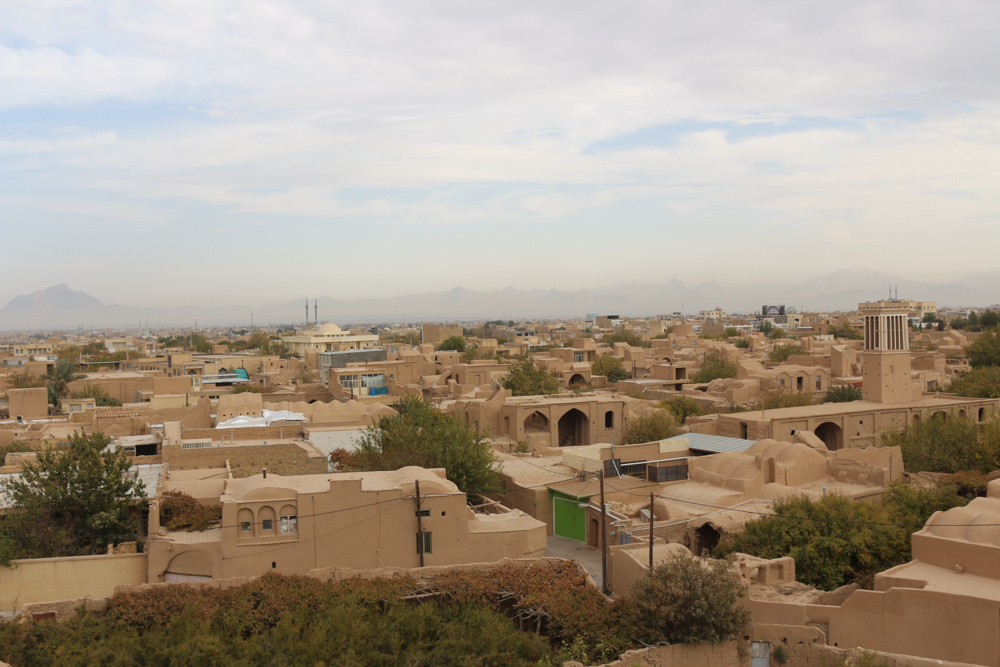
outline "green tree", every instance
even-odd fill
[[[593,375],[601,375],[607,378],[608,383],[615,383],[628,378],[629,374],[625,367],[622,359],[609,355],[604,355],[594,360],[592,364],[592,371]]]
[[[995,328],[984,331],[971,343],[964,348],[970,364],[974,368],[990,366],[1000,366],[1000,329]]]
[[[489,435],[471,427],[454,415],[442,413],[419,397],[406,396],[397,405],[398,415],[382,418],[363,433],[351,458],[352,465],[361,470],[395,470],[408,466],[418,466],[426,468],[444,468],[448,479],[453,482],[474,501],[499,489],[499,463],[494,456]]]
[[[768,361],[782,363],[788,360],[791,356],[798,355],[803,355],[807,353],[801,345],[789,343],[775,346],[768,353],[767,357]]]
[[[876,573],[911,560],[910,534],[922,527],[933,513],[964,505],[969,501],[958,495],[952,486],[923,489],[910,486],[901,481],[893,483],[883,495],[882,505],[856,501],[833,494],[817,501],[804,496],[776,502],[773,507],[773,515],[749,522],[744,532],[724,537],[715,551],[716,555],[738,552],[765,558],[792,556],[796,563],[796,579],[827,591],[852,582],[871,589]]]
[[[628,331],[624,329],[620,329],[605,335],[602,339],[602,344],[613,347],[615,343],[623,342],[633,347],[650,347],[651,343],[643,340],[641,336],[633,331]]]
[[[773,324],[769,321],[766,320],[761,322],[759,328],[760,332],[767,336],[771,334],[774,329]]]
[[[561,388],[559,380],[548,370],[537,365],[530,356],[525,355],[520,357],[512,364],[498,382],[503,388],[511,390],[514,396],[544,395],[558,393]]]
[[[648,413],[628,419],[622,436],[623,444],[637,444],[658,441],[675,436],[678,432],[677,426],[670,412],[664,411],[648,412]]]
[[[12,374],[7,376],[7,387],[10,389],[16,389],[37,388],[45,386],[45,380],[44,376],[37,376],[25,370],[21,372]]]
[[[835,325],[831,325],[828,329],[827,333],[835,338],[840,338],[856,340],[862,339],[862,334],[857,330],[846,323],[842,323]]]
[[[108,545],[135,539],[135,527],[129,517],[129,511],[133,504],[146,501],[143,481],[128,476],[130,461],[121,449],[108,449],[110,438],[101,433],[89,434],[78,431],[70,436],[67,449],[38,451],[36,461],[24,463],[20,476],[6,481],[6,491],[13,511],[5,518],[3,536],[0,540],[0,560],[7,564],[11,558],[33,558],[72,555],[81,552],[100,552]]]
[[[961,330],[967,328],[968,324],[968,320],[965,318],[959,316],[954,318],[949,322],[949,326],[953,329],[957,330]]]
[[[189,335],[189,343],[192,349],[200,353],[207,353],[211,351],[212,345],[204,334],[198,332],[194,332]]]
[[[735,337],[739,335],[738,329],[734,327],[726,327],[724,331],[725,337],[730,338]]]
[[[962,396],[980,398],[1000,398],[1000,366],[981,366],[952,381],[950,391]]]
[[[930,328],[931,325],[935,324],[938,320],[936,313],[925,313],[922,318],[922,328]]]
[[[687,396],[680,395],[673,396],[660,402],[660,407],[669,411],[674,418],[677,424],[683,425],[687,417],[692,416],[702,416],[704,412],[700,404],[695,400]]]
[[[447,338],[439,345],[438,349],[444,351],[451,351],[464,352],[466,348],[466,341],[463,336],[455,335]]]
[[[979,323],[984,329],[1000,325],[1000,312],[992,310],[987,310],[979,315]]]
[[[121,401],[111,397],[106,389],[100,385],[88,383],[79,391],[75,393],[77,398],[93,398],[97,407],[115,407],[123,405]]]
[[[670,643],[719,643],[743,635],[751,620],[749,610],[738,601],[744,594],[744,584],[731,570],[731,562],[724,560],[705,560],[683,555],[675,555],[655,567],[634,583],[630,595],[632,606],[629,622],[638,639],[648,644],[664,641]]]
[[[263,356],[277,356],[281,359],[288,359],[297,356],[290,345],[278,339],[272,339],[257,348],[257,354]]]
[[[886,446],[899,446],[903,455],[905,469],[910,472],[930,472],[953,473],[972,470],[987,473],[1000,468],[1000,420],[995,418],[981,427],[972,421],[953,415],[949,417],[939,414],[929,419],[907,425],[902,431],[886,433],[879,444]]]
[[[830,387],[823,401],[825,403],[831,403],[850,402],[862,400],[863,393],[861,388],[845,385],[838,385]]]
[[[69,392],[68,387],[69,383],[85,377],[83,374],[79,373],[79,367],[70,359],[59,359],[48,371],[45,376],[48,388],[49,402],[54,405],[61,399],[67,396]]]
[[[694,383],[705,383],[710,382],[715,379],[726,378],[732,378],[736,376],[738,368],[736,361],[732,360],[724,350],[712,349],[705,354],[700,370],[696,373],[691,378]]]
[[[778,339],[783,339],[786,337],[786,333],[784,329],[775,327],[777,328],[773,328],[770,334],[770,338],[775,340]]]

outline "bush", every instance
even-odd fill
[[[255,385],[251,384],[241,384],[233,387],[230,393],[234,394],[245,393],[263,393],[261,388]]]
[[[750,345],[750,341],[749,338],[741,338],[733,343],[735,347],[743,349],[749,349]]]
[[[807,392],[798,392],[789,390],[786,388],[782,387],[777,389],[765,392],[762,403],[762,408],[766,410],[812,405],[813,403],[812,395]]]
[[[682,555],[676,555],[655,567],[633,585],[631,594],[632,608],[630,623],[638,639],[646,643],[667,642],[672,643],[718,643],[743,635],[750,622],[750,612],[738,602],[744,593],[744,584],[730,571],[731,563],[722,560],[708,561]]]
[[[592,375],[604,375],[607,379],[608,383],[615,383],[628,378],[630,373],[625,369],[623,360],[617,357],[605,355],[596,359],[592,364]]]
[[[788,360],[792,355],[803,355],[807,353],[801,345],[793,344],[783,344],[773,347],[768,353],[767,357],[768,361],[782,363]]]
[[[823,400],[824,403],[836,403],[857,401],[863,399],[863,392],[861,388],[847,385],[839,385],[830,388]]]
[[[451,351],[464,352],[466,348],[466,342],[464,337],[456,335],[447,338],[439,345],[438,349],[444,351]]]
[[[676,424],[670,413],[665,411],[655,411],[628,420],[623,433],[623,444],[637,444],[658,441],[675,436],[678,432]]]
[[[165,491],[160,504],[160,524],[172,531],[203,531],[222,520],[222,505],[203,506],[191,496],[180,491]]]
[[[725,351],[716,349],[712,349],[705,354],[701,368],[692,378],[693,383],[708,383],[715,379],[726,378],[732,378],[736,376],[738,368],[737,363],[731,359]]]
[[[118,407],[122,406],[122,401],[110,397],[106,389],[98,384],[87,383],[80,391],[76,393],[76,397],[81,398],[93,398],[97,407]]]
[[[514,396],[544,395],[558,393],[561,388],[559,380],[548,370],[538,366],[530,356],[525,355],[509,366],[507,371],[501,378],[499,383],[503,388],[511,390]]]
[[[665,399],[660,402],[659,407],[669,410],[677,424],[683,425],[687,417],[692,416],[699,416],[705,414],[700,404],[695,400],[687,396],[679,395]]]
[[[602,344],[612,347],[618,342],[624,342],[633,347],[651,347],[651,343],[643,340],[641,336],[635,332],[622,329],[606,335],[602,339]]]

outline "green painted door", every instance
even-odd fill
[[[579,505],[586,504],[587,500],[578,498],[550,490],[553,504],[554,530],[554,535],[575,540],[581,542],[586,542],[585,508]]]

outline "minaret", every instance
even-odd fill
[[[308,318],[308,300],[306,297],[305,304],[305,322],[307,328],[308,326],[309,321]]]
[[[318,327],[318,300],[314,298],[314,322]],[[307,301],[307,308],[308,306],[308,299]]]
[[[864,350],[862,354],[863,400],[887,404],[906,403],[912,401],[911,376],[911,354],[909,349],[907,321],[909,310],[907,305],[888,302],[864,303],[860,311],[864,318]]]

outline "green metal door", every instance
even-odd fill
[[[587,499],[578,498],[550,490],[553,504],[554,535],[585,543],[586,537],[585,508],[580,506],[586,504]]]

